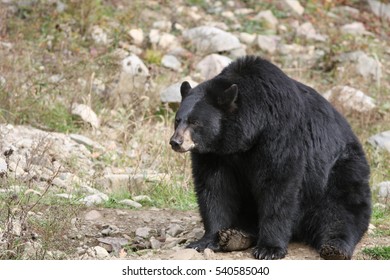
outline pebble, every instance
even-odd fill
[[[161,61],[162,65],[167,68],[177,71],[180,71],[181,67],[181,63],[175,56],[171,55],[164,55]]]
[[[162,248],[161,247],[161,242],[154,237],[152,237],[150,238],[151,248],[155,250]]]
[[[291,11],[300,16],[304,13],[304,9],[298,0],[284,0],[284,3],[287,5],[285,6],[291,10]]]
[[[328,100],[332,102],[336,102],[336,104],[348,110],[351,110],[363,113],[363,112],[367,112],[375,108],[375,100],[365,94],[361,91],[351,87],[347,86],[336,86],[322,95]]]
[[[378,192],[378,196],[382,198],[390,198],[390,181],[385,181],[378,184],[379,185],[374,186],[374,190]]]
[[[147,227],[140,227],[142,228],[137,228],[135,232],[135,235],[142,238],[148,238],[151,231],[151,228]]]
[[[161,92],[160,97],[161,101],[165,103],[180,103],[182,99],[180,91],[180,87],[183,81],[187,81],[190,83],[191,87],[195,87],[198,84],[189,77],[186,77],[182,79],[182,81],[175,83],[166,88]]]
[[[0,177],[4,176],[7,172],[8,168],[8,166],[6,162],[5,159],[4,159],[0,157]]]
[[[115,234],[121,231],[119,229],[117,226],[113,225],[104,225],[102,230],[101,233],[104,236],[109,236],[113,234]]]
[[[101,28],[98,26],[93,26],[92,29],[91,36],[93,40],[96,44],[107,45],[109,42],[107,33]]]
[[[202,59],[196,66],[196,70],[198,70],[202,76],[202,78],[207,80],[212,78],[219,74],[224,68],[232,62],[232,60],[228,57],[222,55],[216,54],[211,54]]]
[[[83,203],[87,206],[92,206],[96,204],[100,204],[104,202],[109,200],[109,198],[106,194],[100,193],[96,194],[90,195],[80,200]]]
[[[274,15],[271,10],[266,10],[258,13],[254,18],[254,20],[258,20],[264,22],[268,28],[275,30],[276,30],[278,24],[278,20]]]
[[[260,49],[267,52],[271,54],[275,53],[276,50],[279,42],[281,38],[279,36],[273,35],[258,35],[257,38],[257,43]]]
[[[100,126],[100,121],[97,115],[96,114],[88,105],[75,103],[75,104],[72,105],[72,107],[71,111],[73,115],[77,115],[78,116],[84,121],[90,124],[94,128],[99,128]]]
[[[169,259],[176,260],[199,260],[203,259],[202,254],[201,254],[194,249],[182,249],[184,250],[180,250],[174,253],[169,256]]]
[[[131,29],[128,33],[131,38],[133,43],[138,46],[141,46],[143,44],[144,38],[144,34],[142,29],[138,28],[136,29]]]
[[[93,247],[94,252],[96,257],[99,259],[104,259],[109,257],[110,256],[106,249],[100,246],[97,246]]]
[[[216,258],[215,252],[212,250],[208,248],[206,248],[203,253],[206,260],[215,260]]]
[[[152,200],[149,196],[145,195],[140,195],[136,196],[133,196],[132,199],[136,202],[152,202]]]
[[[390,129],[389,131],[385,131],[372,136],[368,139],[368,142],[374,146],[376,146],[385,149],[389,152],[390,152]]]
[[[365,28],[362,22],[354,22],[352,23],[343,25],[341,28],[341,32],[345,34],[357,35],[361,35],[366,34],[368,33]]]
[[[183,227],[177,224],[170,224],[167,231],[166,231],[170,236],[175,237],[177,236],[184,231]]]
[[[129,206],[136,208],[141,208],[142,206],[143,205],[139,203],[130,199],[125,199],[121,200],[117,203]]]
[[[85,214],[84,219],[85,217],[85,220],[89,221],[93,221],[98,220],[102,218],[102,216],[99,211],[95,210],[93,210],[89,211],[89,212]]]

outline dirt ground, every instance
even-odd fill
[[[126,209],[88,208],[79,212],[78,218],[72,220],[73,228],[69,236],[73,247],[78,253],[74,254],[72,258],[81,259],[90,259],[99,258],[88,252],[88,248],[100,246],[106,249],[111,254],[106,258],[117,259],[160,259],[164,260],[175,259],[215,259],[219,260],[252,259],[251,249],[239,252],[215,253],[209,250],[203,253],[198,253],[194,250],[184,248],[187,243],[202,236],[203,229],[200,217],[196,211],[181,211],[169,209],[161,209],[135,210]],[[290,243],[286,260],[320,260],[319,254],[309,246],[299,243]],[[367,233],[355,250],[353,259],[370,259],[370,257],[362,253],[362,248],[390,244],[390,237],[377,237]],[[136,231],[146,228],[148,233],[146,237],[136,237]],[[118,241],[123,242],[121,246],[115,245]],[[157,245],[151,246],[158,239]],[[175,236],[170,236],[169,232]],[[180,230],[171,230],[175,228]]]

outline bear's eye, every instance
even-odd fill
[[[193,119],[188,119],[188,124],[194,126],[199,126],[200,124],[201,123],[197,120]]]

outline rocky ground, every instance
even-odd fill
[[[172,132],[173,115],[180,101],[179,86],[184,79],[194,85],[217,74],[234,59],[245,54],[261,55],[280,66],[288,75],[315,88],[347,117],[363,144],[371,165],[374,209],[370,230],[356,250],[354,259],[380,258],[363,252],[365,248],[389,248],[390,244],[390,143],[390,5],[379,1],[264,1],[183,1],[24,1],[0,0],[0,258],[49,259],[89,259],[93,258],[160,259],[240,259],[251,258],[250,250],[230,253],[198,252],[184,249],[186,243],[202,236],[203,231],[193,196],[189,156],[173,154],[167,142]],[[287,259],[319,259],[316,252],[302,244],[291,244]]]

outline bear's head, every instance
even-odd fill
[[[170,140],[170,144],[175,152],[185,152],[190,151],[200,153],[208,153],[218,151],[222,144],[224,136],[225,128],[222,129],[222,121],[230,115],[234,115],[237,110],[238,92],[238,86],[224,79],[212,79],[192,88],[188,82],[183,82],[180,89],[182,98],[182,101],[175,117],[175,131]]]

